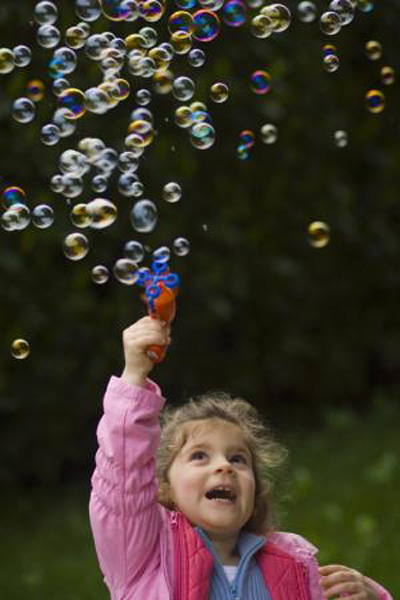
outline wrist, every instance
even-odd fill
[[[121,375],[121,379],[126,383],[131,385],[135,385],[141,387],[147,388],[147,373],[142,373],[135,371],[129,371],[126,367]]]

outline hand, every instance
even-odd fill
[[[170,332],[170,325],[160,320],[145,316],[123,331],[123,342],[125,358],[125,367],[121,377],[125,381],[131,384],[145,386],[146,379],[154,364],[147,354],[147,348],[152,345],[167,345],[171,343]]]
[[[356,570],[342,565],[329,565],[318,568],[321,576],[321,581],[324,597],[328,598],[342,595],[346,596],[346,600],[379,600],[379,596],[366,577]]]

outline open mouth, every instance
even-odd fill
[[[205,494],[206,498],[212,502],[230,505],[234,504],[236,500],[236,494],[230,490],[214,488]]]

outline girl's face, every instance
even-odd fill
[[[255,482],[251,454],[245,443],[240,427],[218,419],[206,419],[201,421],[192,421],[186,425],[190,428],[188,439],[174,460],[170,468],[169,475],[173,499],[178,509],[195,525],[202,527],[210,537],[237,535],[252,514],[254,506]],[[227,501],[221,502],[215,499],[209,499],[205,494],[220,485],[229,486],[235,498],[233,502]]]

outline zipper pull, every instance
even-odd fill
[[[176,511],[173,511],[172,519],[171,520],[171,524],[173,527],[177,526],[178,519],[178,515]]]

